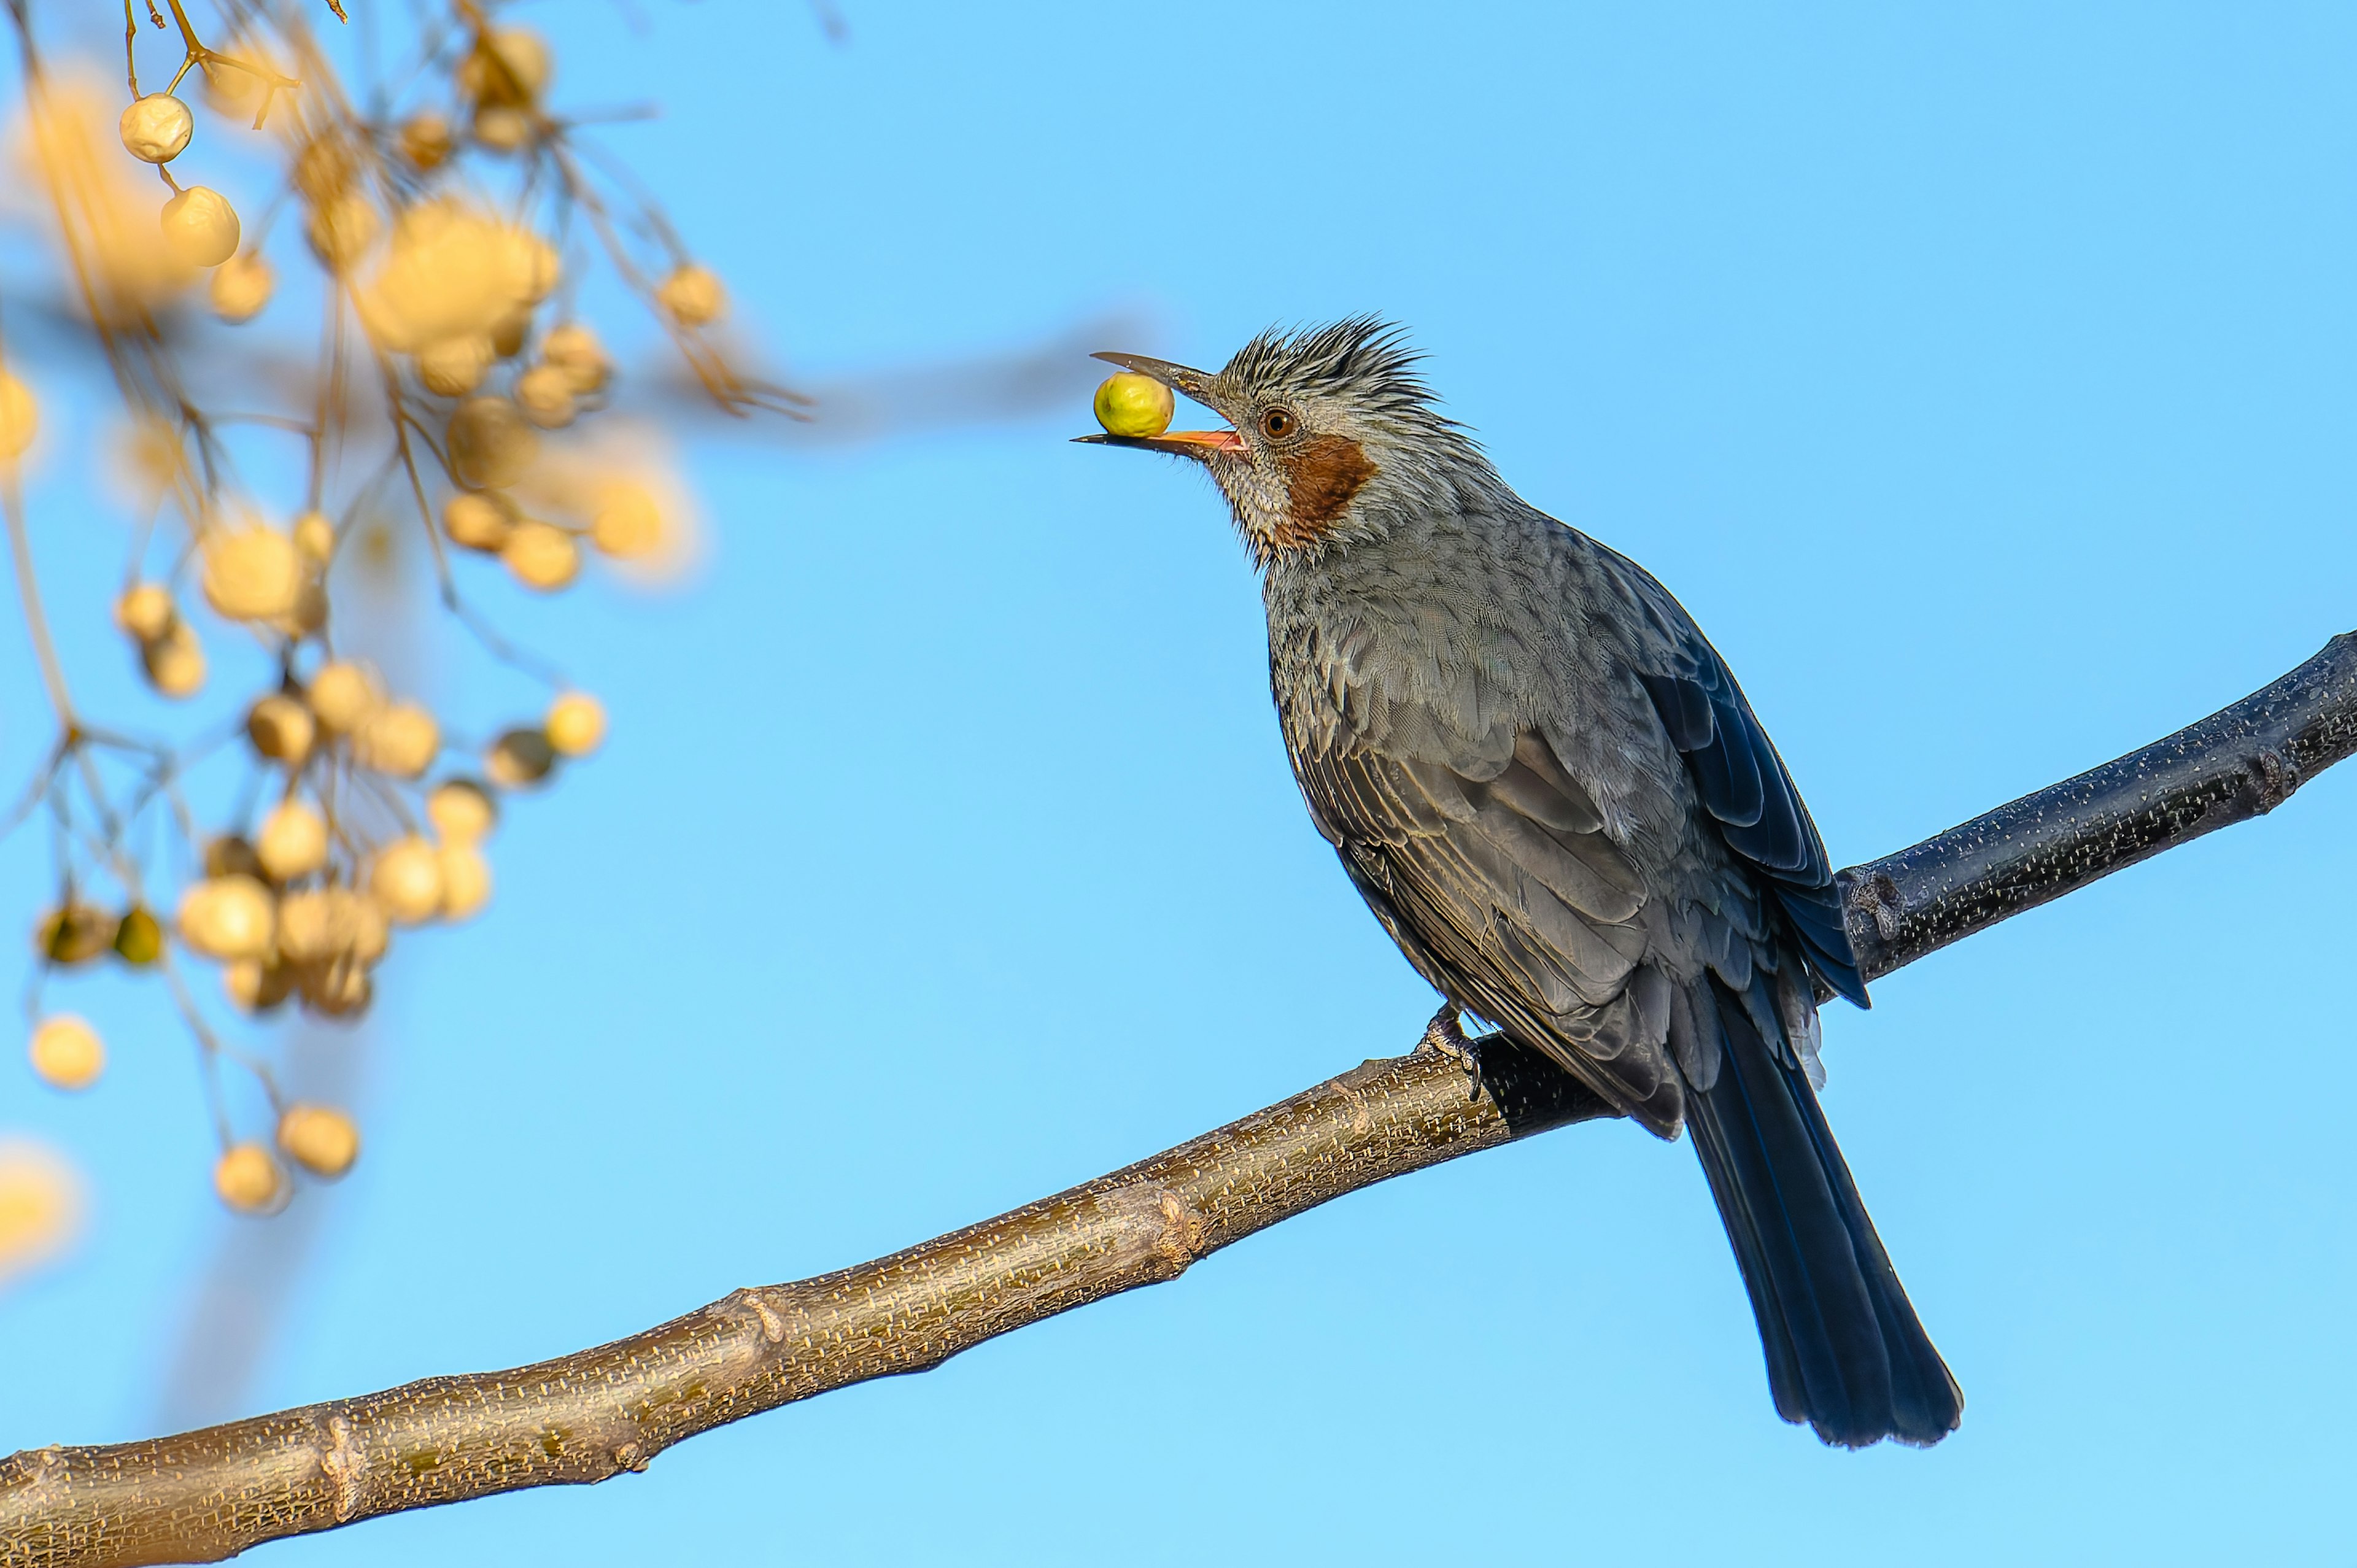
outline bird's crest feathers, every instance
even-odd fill
[[[1424,356],[1408,347],[1402,328],[1373,315],[1363,315],[1318,328],[1265,331],[1235,353],[1222,373],[1222,380],[1264,395],[1286,392],[1336,398],[1361,411],[1450,429],[1456,424],[1437,413],[1432,392],[1415,369]]]

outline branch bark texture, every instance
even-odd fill
[[[511,1371],[446,1377],[163,1438],[117,1444],[25,1450],[0,1463],[0,1563],[11,1568],[90,1568],[222,1560],[264,1541],[332,1528],[377,1515],[542,1485],[601,1481],[711,1427],[874,1377],[924,1370],[985,1339],[1121,1291],[1174,1279],[1197,1259],[1347,1191],[1610,1111],[1559,1069],[1494,1036],[1467,1046],[1437,1023],[1412,1055],[1374,1061],[1142,1163],[889,1257],[802,1282],[747,1290],[620,1341]],[[2271,809],[2315,772],[2357,749],[2357,634],[2347,634],[2273,685],[2166,740],[1842,875],[1851,933],[1870,978],[2168,847]]]
[[[2145,748],[1996,809],[1904,851],[1838,874],[1849,934],[1869,980],[2013,916],[2193,838],[2272,811],[2319,771],[2357,751],[2357,633],[2343,633],[2306,663],[2251,696]]]

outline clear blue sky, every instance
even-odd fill
[[[2357,14],[2339,5],[908,5],[845,0],[852,41],[831,48],[796,7],[565,8],[558,103],[662,102],[663,119],[611,132],[792,365],[815,377],[1035,341],[1101,311],[1147,312],[1144,348],[1212,364],[1260,327],[1376,309],[1410,326],[1437,385],[1527,498],[1644,561],[1685,601],[1739,672],[1843,864],[1874,856],[2167,732],[2265,683],[2356,622]],[[1827,1109],[1912,1294],[1969,1397],[1963,1430],[1937,1451],[1830,1452],[1773,1416],[1742,1289],[1691,1153],[1618,1124],[1575,1129],[1356,1195],[1141,1292],[990,1344],[927,1376],[864,1386],[694,1441],[639,1477],[408,1516],[264,1552],[268,1563],[1356,1561],[2298,1563],[2343,1557],[2357,1372],[2350,1161],[2357,768],[2319,779],[2278,813],[2136,869],[1885,980],[1874,1013],[1829,1012]],[[1061,416],[821,453],[716,439],[687,452],[718,546],[701,586],[654,605],[593,587],[553,607],[503,607],[611,705],[611,748],[502,829],[493,912],[398,958],[367,1081],[365,1164],[320,1209],[328,1234],[250,1399],[257,1410],[545,1356],[630,1331],[727,1292],[872,1257],[1144,1155],[1413,1039],[1431,1006],[1305,820],[1268,710],[1257,592],[1209,488],[1174,465],[1065,445],[1088,421],[1080,396]],[[0,1069],[0,1122],[60,1141],[93,1173],[98,1225],[75,1264],[0,1302],[0,1448],[146,1435],[171,1337],[221,1229],[186,1045],[152,1004],[91,992],[118,1058],[100,1092],[68,1102]],[[120,664],[98,609],[113,555],[78,576],[51,521],[75,659]],[[0,638],[10,776],[38,744],[23,645]],[[39,896],[38,843],[0,850],[5,909]]]

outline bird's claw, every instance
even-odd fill
[[[1480,1053],[1464,1033],[1457,1009],[1452,1005],[1444,1005],[1430,1021],[1418,1043],[1417,1050],[1429,1050],[1448,1057],[1460,1065],[1469,1077],[1469,1100],[1479,1100],[1483,1085]]]

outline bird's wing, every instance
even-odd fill
[[[1759,870],[1797,932],[1810,966],[1834,991],[1862,1007],[1871,1004],[1848,936],[1823,840],[1782,760],[1726,663],[1677,600],[1642,566],[1598,545],[1604,565],[1653,635],[1631,639],[1636,676],[1649,695],[1671,743],[1684,756],[1702,801],[1731,851]]]
[[[1671,1007],[1669,982],[1641,961],[1648,952],[1647,891],[1638,870],[1606,833],[1595,802],[1564,768],[1543,736],[1533,730],[1519,736],[1511,762],[1492,778],[1478,780],[1439,763],[1405,759],[1365,748],[1296,752],[1296,771],[1314,817],[1377,915],[1424,975],[1450,998],[1547,1052],[1622,1109],[1664,1133],[1678,1126],[1683,1096],[1666,1048]]]

